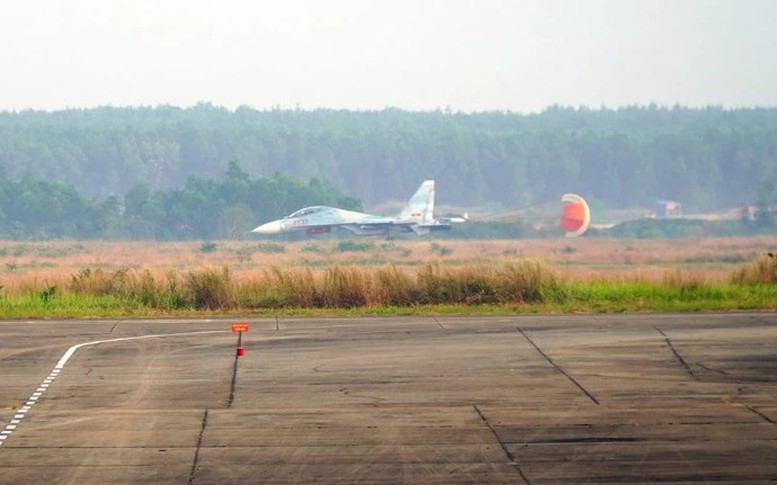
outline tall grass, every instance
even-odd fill
[[[182,301],[188,302],[197,309],[226,309],[234,307],[236,303],[235,298],[235,289],[228,268],[223,268],[222,270],[208,269],[195,272],[190,272],[185,275],[183,288],[184,292]]]
[[[731,277],[733,282],[743,284],[772,284],[777,283],[777,255],[770,252],[759,256],[748,264],[734,271]]]
[[[282,295],[284,302],[279,301],[277,306],[308,308],[321,306],[321,298],[319,284],[314,276],[313,271],[309,268],[299,268],[283,269],[275,267],[270,270],[263,272],[265,279],[259,282],[259,286],[266,288],[266,291],[277,291],[279,295]],[[252,284],[257,285],[256,280]]]
[[[337,265],[333,267],[325,270],[323,277],[323,285],[321,285],[323,306],[329,308],[349,308],[362,307],[366,305],[368,299],[370,272],[357,267],[345,267]]]
[[[72,276],[68,288],[71,294],[97,296],[112,296],[119,299],[136,301],[146,306],[161,309],[189,308],[200,309],[222,309],[235,307],[235,295],[234,286],[227,268],[219,270],[207,269],[185,273],[182,277],[174,272],[168,272],[163,280],[158,279],[149,271],[132,271],[125,268],[111,272],[100,269],[92,270],[87,268]]]
[[[20,294],[14,295],[7,291],[0,293],[0,310],[5,316],[32,315],[37,311],[42,315],[60,315],[68,305],[78,314],[88,314],[90,306],[96,314],[135,314],[144,307],[150,313],[209,311],[253,311],[285,309],[368,309],[436,307],[455,308],[498,308],[523,311],[612,311],[777,308],[777,258],[766,255],[755,259],[732,274],[729,282],[709,282],[698,276],[682,270],[667,271],[662,281],[653,281],[638,277],[577,280],[560,277],[545,264],[535,260],[507,259],[491,263],[453,264],[446,262],[428,262],[418,267],[337,265],[322,268],[300,267],[274,267],[261,269],[235,278],[227,267],[198,269],[186,272],[169,271],[161,276],[146,270],[121,269],[113,271],[87,268],[72,275],[65,284],[47,281],[42,283],[22,285]]]
[[[415,279],[407,270],[401,269],[393,265],[386,265],[386,266],[375,268],[373,274],[371,290],[369,294],[368,304],[373,307],[385,306],[402,307],[408,307],[417,304],[419,300],[418,290]]]
[[[563,294],[562,287],[557,277],[541,263],[532,261],[508,261],[499,265],[448,266],[437,262],[426,264],[416,269],[402,268],[392,265],[368,267],[338,265],[320,269],[275,267],[258,271],[254,276],[233,280],[228,269],[202,269],[181,274],[169,272],[164,279],[156,278],[148,271],[85,269],[72,276],[67,289],[72,294],[100,296],[110,295],[122,299],[132,300],[153,308],[162,309],[188,308],[209,310],[243,308],[345,308],[455,304],[475,305],[490,304],[508,304],[540,302]]]

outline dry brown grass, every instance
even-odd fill
[[[695,281],[722,281],[728,279],[735,269],[765,253],[777,250],[777,237],[752,238],[678,239],[668,240],[629,240],[585,239],[466,241],[418,239],[397,241],[392,246],[380,240],[372,240],[372,250],[336,252],[335,242],[279,243],[283,252],[263,252],[256,242],[216,242],[216,250],[203,252],[203,242],[85,242],[63,241],[34,243],[24,242],[0,242],[0,284],[7,293],[15,293],[49,286],[68,287],[74,275],[86,269],[105,272],[113,280],[100,282],[96,277],[89,284],[119,285],[115,272],[126,269],[125,278],[146,278],[146,284],[181,285],[186,281],[175,281],[189,272],[212,268],[228,268],[230,280],[262,285],[269,300],[275,297],[273,288],[293,288],[299,303],[308,304],[313,296],[321,293],[313,285],[352,285],[359,274],[349,268],[353,266],[373,266],[377,268],[376,281],[367,292],[348,296],[354,303],[384,301],[387,297],[380,292],[392,293],[391,304],[400,304],[413,296],[403,292],[405,274],[401,268],[418,268],[441,261],[449,272],[452,267],[489,264],[509,268],[509,262],[517,259],[543,262],[559,277],[576,280],[606,279],[641,280],[685,285]],[[310,273],[319,269],[330,272],[321,283]],[[267,277],[256,278],[259,273]]]
[[[777,254],[769,253],[760,255],[749,264],[742,267],[734,271],[732,278],[735,282],[752,284],[756,283],[773,284],[777,283]]]

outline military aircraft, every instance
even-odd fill
[[[304,230],[309,235],[328,233],[335,227],[346,229],[356,235],[374,235],[390,237],[398,233],[413,233],[417,235],[425,235],[432,231],[451,229],[451,222],[460,222],[458,218],[442,220],[435,219],[433,215],[435,186],[434,180],[426,180],[420,186],[397,217],[388,217],[363,213],[325,206],[315,206],[303,208],[281,219],[268,222],[257,227],[252,232],[260,234],[278,234]]]

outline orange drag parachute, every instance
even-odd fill
[[[590,224],[590,210],[585,200],[578,195],[569,193],[562,196],[561,201],[564,204],[560,222],[560,227],[565,231],[565,237],[577,237],[586,232]]]

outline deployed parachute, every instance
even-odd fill
[[[589,206],[581,196],[567,192],[560,199],[562,206],[559,212],[559,198],[552,199],[534,203],[515,209],[497,214],[476,217],[476,222],[520,225],[520,238],[528,235],[543,237],[558,237],[560,233],[569,238],[582,236],[588,229],[591,221]]]
[[[590,224],[590,211],[588,206],[584,199],[578,195],[569,193],[562,196],[561,201],[564,205],[560,223],[561,228],[565,231],[565,237],[577,237],[586,232]]]

